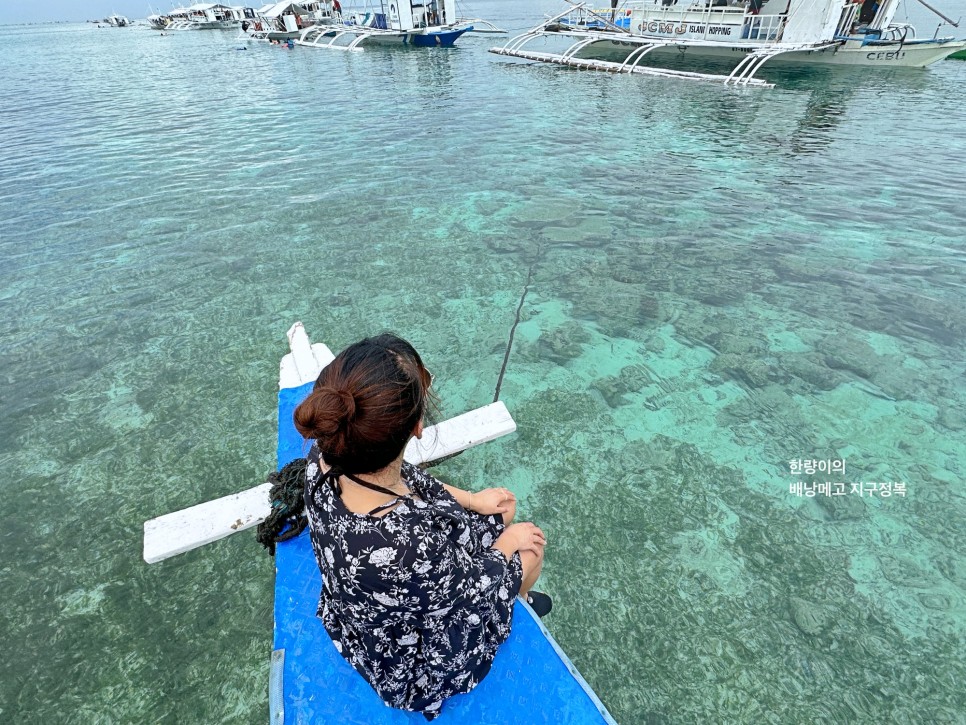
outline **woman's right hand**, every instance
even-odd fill
[[[506,528],[503,534],[504,536],[508,534],[514,538],[516,551],[532,551],[536,553],[541,553],[546,544],[546,539],[542,530],[531,522],[523,522],[513,524]]]

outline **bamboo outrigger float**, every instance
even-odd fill
[[[924,67],[966,48],[966,40],[947,38],[918,39],[912,25],[892,23],[901,0],[747,0],[680,0],[632,0],[612,9],[594,10],[582,2],[507,42],[504,46],[490,49],[495,54],[586,69],[707,80],[742,86],[773,86],[754,77],[763,65],[768,62],[884,67]],[[658,66],[660,59],[670,56],[703,56],[733,59],[737,62],[729,74],[681,71]],[[564,44],[556,50],[533,50],[536,41],[548,46]],[[948,24],[958,27],[957,23],[941,15]]]

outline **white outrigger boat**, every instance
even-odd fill
[[[368,725],[426,725],[424,716],[386,707],[373,690],[336,649],[316,613],[322,580],[307,531],[277,544],[275,552],[275,631],[268,688],[269,718],[272,725],[312,723],[364,723]],[[447,699],[436,724],[457,725],[519,721],[532,725],[558,725],[563,722],[584,725],[617,725],[610,714],[529,606],[519,596],[515,604],[510,637],[501,645],[488,675],[472,692]],[[271,513],[270,482],[248,490],[144,522],[143,559],[152,564],[257,525]],[[334,358],[325,344],[311,344],[300,322],[287,331],[291,352],[282,358],[279,371],[277,464],[305,456],[305,443],[293,426],[293,410],[309,393],[323,367]],[[405,451],[406,460],[417,465],[446,457],[513,432],[517,426],[502,402],[495,402],[425,429],[422,439],[413,439]]]
[[[273,5],[267,5],[257,10],[253,18],[246,19],[241,25],[242,30],[252,39],[259,40],[278,41],[298,38],[304,30],[320,23],[331,21],[334,15],[332,0],[301,2],[297,3],[284,0]]]
[[[164,14],[153,14],[148,17],[148,21],[152,28],[160,30],[229,30],[239,28],[243,20],[247,17],[253,17],[254,11],[249,8],[237,7],[214,3],[199,3],[186,7],[176,8]]]
[[[925,67],[966,47],[966,39],[943,38],[919,39],[912,25],[893,22],[900,0],[738,0],[631,0],[618,7],[595,11],[582,2],[491,51],[496,54],[587,69],[723,81],[727,84],[773,86],[753,77],[766,62],[884,67]],[[728,75],[659,68],[660,61],[670,56],[731,58],[737,62]],[[926,4],[952,26],[959,25]],[[535,42],[542,42],[548,50],[533,50]]]
[[[455,0],[380,0],[378,10],[351,13],[335,12],[333,19],[303,31],[295,43],[306,47],[347,50],[361,50],[363,45],[375,45],[431,47],[451,47],[460,36],[475,29],[473,23],[458,17]],[[489,32],[502,32],[495,28]]]

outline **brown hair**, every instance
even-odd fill
[[[430,391],[431,377],[414,347],[394,334],[385,333],[356,342],[343,350],[320,374],[310,395],[294,410],[294,426],[305,439],[315,439],[326,464],[343,473],[371,473],[382,469],[398,457],[433,400]]]

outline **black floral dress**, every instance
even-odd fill
[[[322,574],[323,583],[318,612],[337,649],[391,707],[423,713],[430,721],[438,715],[444,699],[473,689],[488,672],[499,645],[505,641],[510,632],[513,604],[521,586],[522,572],[519,553],[508,562],[500,551],[490,548],[504,527],[501,517],[476,515],[463,509],[436,478],[405,462],[401,476],[418,498],[401,498],[395,507],[380,516],[350,512],[330,484],[321,475],[318,450],[314,445],[308,456],[306,508],[313,548]]]

